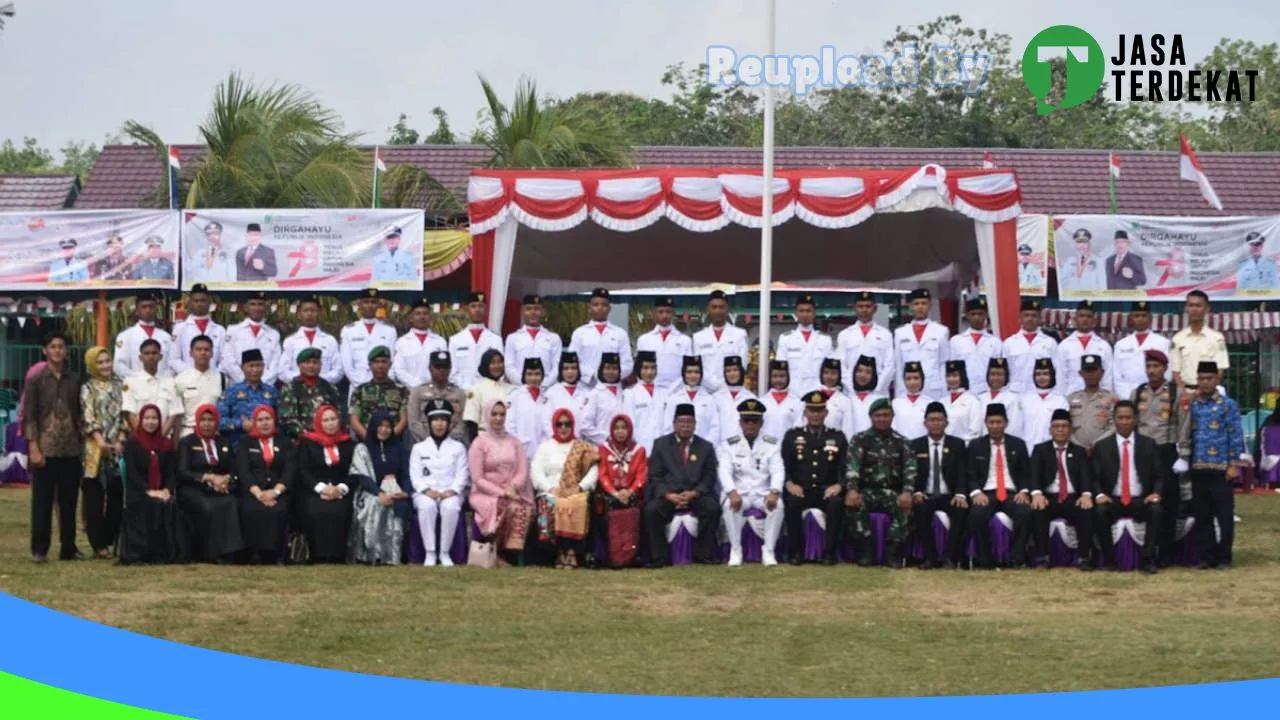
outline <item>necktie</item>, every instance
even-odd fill
[[[415,334],[419,341],[421,345],[425,344],[425,340],[428,338],[428,333],[419,333],[415,331]]]
[[[480,338],[483,331],[483,327],[474,327],[469,329],[471,335],[473,339],[473,343],[478,343]]]
[[[773,391],[772,395],[775,402],[780,405],[786,398],[788,393],[784,391],[784,392]]]
[[[972,340],[975,345],[979,345],[982,338],[982,333],[978,332],[972,332],[971,335]]]
[[[963,391],[952,391],[950,394],[952,403],[955,403],[958,399],[963,393]]]
[[[868,336],[873,326],[870,324],[860,324],[859,327],[861,331],[864,338]]]
[[[260,440],[260,443],[264,462],[268,467],[272,464],[274,456],[271,441],[265,438]]]
[[[869,393],[865,391],[857,391],[857,395],[860,401],[865,401],[867,396]]]
[[[251,259],[254,251],[254,247],[248,246],[245,251],[244,258],[245,263],[246,267],[251,266]]]
[[[650,383],[644,383],[643,386],[648,393],[652,397],[654,393],[654,385]]]
[[[683,464],[687,466],[689,459],[689,447],[687,443],[682,443],[682,452]]]
[[[1002,446],[1002,442],[992,442],[995,467],[996,483],[996,498],[998,502],[1002,503],[1007,500],[1007,490],[1005,484],[1005,460]]]
[[[695,399],[697,392],[696,390],[686,390],[688,396],[691,401]]]
[[[607,385],[608,390],[615,396],[616,396],[618,392],[618,388],[616,386],[612,385]]]
[[[1118,273],[1123,263],[1123,255],[1118,255],[1116,259],[1114,271]]]
[[[1087,350],[1088,343],[1091,339],[1091,335],[1080,335],[1079,338],[1082,348]]]
[[[664,343],[670,333],[670,329],[660,329],[659,332],[661,338]]]
[[[1143,345],[1149,333],[1145,332],[1140,332],[1136,334],[1139,346]]]
[[[931,478],[931,494],[941,494],[941,464],[940,443],[933,442],[933,452]]]
[[[1068,496],[1068,479],[1064,462],[1064,448],[1057,448],[1057,470],[1059,486],[1058,499],[1060,504],[1066,503]]]
[[[599,334],[603,335],[607,327],[605,323],[596,323],[595,326]]]
[[[1024,338],[1029,346],[1033,343],[1036,338],[1036,333],[1032,332],[1031,333],[1023,332]]]
[[[713,328],[713,333],[717,342],[721,340],[723,329],[721,328]]]
[[[372,335],[375,327],[374,323],[366,322],[364,323],[367,335]]]
[[[529,333],[532,340],[536,341],[537,335],[539,331],[539,328],[529,328]]]
[[[257,338],[261,329],[261,326],[256,324],[250,324],[249,328],[254,338]]]
[[[565,389],[568,394],[572,397],[575,395],[576,385],[565,385]]]
[[[1121,462],[1121,504],[1125,506],[1129,505],[1131,501],[1130,466],[1130,440],[1126,439],[1123,443],[1123,448]]]
[[[539,387],[529,387],[529,392],[532,398],[535,402],[539,399],[540,389]]]
[[[207,461],[210,466],[216,465],[218,458],[214,445],[210,439],[204,439],[203,442]]]
[[[304,329],[303,331],[309,345],[313,345],[316,333],[316,329]]]
[[[154,325],[140,325],[146,334],[148,338],[152,338],[154,331]]]
[[[195,318],[194,322],[201,334],[207,334],[207,327],[209,322],[209,318]]]
[[[801,332],[805,342],[808,343],[810,339],[812,330],[801,330]]]
[[[737,397],[739,392],[738,390],[730,390],[731,398],[731,399],[736,400]]]
[[[917,343],[921,342],[923,336],[927,326],[925,323],[913,323],[912,327]]]

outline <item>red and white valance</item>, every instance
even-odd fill
[[[663,217],[692,232],[714,232],[731,223],[754,228],[763,226],[762,172],[753,168],[655,168],[635,170],[504,171],[474,170],[467,189],[471,234],[478,235],[494,230],[509,217],[530,228],[545,231],[566,231],[590,218],[601,226],[626,233],[648,227]],[[922,209],[902,206],[908,198],[920,191],[929,196],[929,206],[951,209],[980,222],[998,223],[1020,215],[1020,187],[1015,173],[1007,169],[970,169],[950,171],[936,164],[901,170],[821,169],[778,170],[773,183],[773,225],[780,225],[795,217],[809,224],[828,229],[848,228],[863,222],[874,213]]]
[[[1280,328],[1280,312],[1239,311],[1241,312],[1214,313],[1209,316],[1208,323],[1209,327],[1220,332],[1243,331],[1253,331]],[[1152,330],[1164,333],[1178,332],[1185,324],[1185,315],[1168,313],[1152,315]],[[1098,327],[1106,329],[1128,329],[1128,311],[1096,312]],[[1044,311],[1043,320],[1045,325],[1061,328],[1067,328],[1073,325],[1075,311],[1071,309],[1051,309]]]

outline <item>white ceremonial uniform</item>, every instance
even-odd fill
[[[782,438],[789,429],[796,427],[802,427],[805,423],[803,403],[797,395],[789,391],[775,391],[771,389],[758,397],[766,408],[761,433],[774,438]]]
[[[1060,260],[1058,271],[1058,278],[1060,290],[1082,291],[1103,291],[1107,289],[1104,261],[1094,254],[1090,253],[1084,256],[1074,255]]]
[[[1023,413],[1020,394],[1005,389],[994,393],[989,390],[977,396],[981,404],[981,412],[983,420],[983,434],[986,434],[985,427],[986,408],[993,403],[999,403],[1005,405],[1007,418],[1006,434],[1022,438],[1023,424]]]
[[[190,346],[194,338],[203,335],[209,337],[213,344],[211,367],[216,368],[220,367],[221,358],[226,339],[227,329],[210,318],[197,318],[189,316],[174,326],[172,354],[166,354],[164,359],[171,371],[175,375],[192,368],[190,353]]]
[[[651,453],[654,441],[663,434],[664,415],[666,395],[656,384],[648,386],[641,382],[623,391],[623,405],[625,413],[632,418],[634,429],[634,438],[637,444],[644,447],[647,453]]]
[[[824,426],[842,432],[848,440],[853,440],[854,434],[853,404],[849,397],[833,388],[817,387],[816,390],[822,391],[827,398],[826,406],[827,410],[827,415],[824,421]]]
[[[124,380],[143,370],[140,355],[141,344],[148,339],[153,339],[159,342],[161,347],[161,357],[158,374],[165,376],[172,376],[173,338],[168,332],[154,325],[144,326],[140,321],[120,332],[117,338],[112,370],[118,379]]]
[[[162,426],[170,417],[183,413],[183,406],[176,389],[173,377],[169,375],[152,375],[144,371],[139,371],[124,380],[122,390],[122,411],[135,415],[148,404],[155,404],[160,409]]]
[[[772,559],[781,531],[784,518],[784,493],[785,471],[779,441],[762,433],[751,443],[739,433],[734,433],[717,447],[717,469],[723,513],[724,527],[729,540],[732,555],[740,557],[742,533],[746,520],[743,514],[748,509],[758,509],[765,512],[763,544],[763,556]],[[736,512],[730,508],[729,494],[735,490],[742,499],[741,509]],[[771,491],[778,493],[778,502],[773,510],[767,510],[767,498]]]
[[[891,402],[894,415],[891,428],[909,441],[927,434],[924,422],[926,409],[931,400],[926,395],[922,394],[916,396],[914,401],[908,396],[896,398]]]
[[[715,446],[721,441],[720,421],[718,402],[712,393],[701,387],[692,390],[682,385],[667,394],[663,414],[663,425],[662,434],[669,434],[673,432],[675,414],[678,404],[692,404],[695,409],[695,434]]]
[[[193,368],[185,370],[174,377],[174,387],[182,408],[182,418],[180,437],[186,437],[194,432],[196,410],[203,404],[216,404],[224,389],[224,377],[212,364],[209,369],[203,373]]]
[[[391,374],[393,380],[411,389],[430,382],[430,355],[435,352],[447,350],[447,339],[429,330],[423,331],[411,329],[396,341],[393,351],[393,359]]]
[[[403,281],[410,282],[419,279],[422,266],[420,260],[414,255],[399,249],[395,251],[384,250],[375,257],[372,272],[372,281],[376,283],[383,281]]]
[[[847,393],[852,394],[854,385],[853,379],[857,359],[864,355],[875,358],[877,371],[877,386],[874,391],[881,394],[887,394],[889,386],[895,376],[894,335],[887,328],[873,322],[865,325],[859,322],[841,331],[837,337],[837,347],[836,356],[841,360],[842,382]]]
[[[1081,358],[1085,355],[1096,355],[1100,357],[1104,371],[1099,388],[1109,391],[1113,389],[1113,353],[1110,344],[1095,333],[1089,333],[1087,337],[1076,331],[1062,341],[1059,345],[1055,362],[1055,367],[1058,383],[1056,389],[1065,396],[1085,388],[1084,379],[1080,376]]]
[[[779,336],[776,355],[778,360],[786,360],[789,364],[791,384],[796,387],[815,387],[820,385],[820,370],[823,359],[835,355],[834,344],[830,336],[813,328],[800,326]]]
[[[1019,264],[1019,280],[1021,288],[1043,288],[1045,285],[1045,277],[1041,269],[1041,266],[1035,263]]]
[[[544,370],[543,389],[549,388],[557,382],[556,378],[563,346],[560,336],[544,326],[536,328],[526,326],[508,335],[505,342],[504,358],[508,382],[518,385],[522,384],[521,379],[525,358],[536,357],[541,359]]]
[[[578,354],[581,377],[581,382],[589,388],[594,387],[602,353],[610,352],[617,353],[619,357],[621,372],[620,378],[624,379],[631,374],[633,367],[633,358],[630,339],[625,329],[608,322],[599,323],[591,321],[575,329],[567,349]]]
[[[309,347],[313,347],[321,351],[321,366],[320,377],[336,386],[344,377],[340,349],[338,340],[318,327],[312,328],[300,328],[291,335],[284,339],[276,373],[278,379],[285,384],[290,383],[300,375],[297,360],[298,353]]]
[[[1016,436],[1022,439],[1031,447],[1051,439],[1050,427],[1053,411],[1060,409],[1069,411],[1069,404],[1065,397],[1055,391],[1045,391],[1038,390],[1019,395],[1022,409],[1022,432]]]
[[[1037,359],[1048,358],[1056,364],[1058,343],[1055,339],[1038,329],[1028,339],[1027,333],[1021,331],[1003,340],[1002,356],[1007,359],[1009,367],[1008,390],[1019,393],[1027,392],[1034,388],[1034,366]],[[986,368],[983,367],[983,380],[985,385]],[[1062,380],[1058,377],[1059,386]]]
[[[727,438],[737,433],[739,428],[739,421],[740,417],[737,408],[739,404],[749,399],[758,399],[757,395],[741,386],[733,387],[723,385],[720,390],[714,393],[719,411],[719,424],[721,435]]]
[[[870,407],[877,399],[887,398],[886,394],[874,392],[855,392],[850,397],[852,420],[854,435],[872,428],[870,417]]]
[[[555,412],[563,407],[573,414],[575,426],[575,435],[581,437],[586,433],[591,433],[595,430],[590,424],[593,412],[591,389],[580,384],[570,386],[561,382],[544,391],[547,402],[545,410],[546,437],[552,437],[554,432],[551,422]]]
[[[692,339],[693,353],[701,357],[704,370],[704,374],[702,383],[704,387],[714,393],[725,386],[723,371],[725,357],[736,356],[742,359],[745,368],[748,359],[749,348],[746,330],[727,323],[720,328],[708,325],[694,334]]]
[[[375,347],[384,346],[393,351],[392,358],[394,363],[394,348],[397,340],[396,327],[379,320],[368,321],[363,318],[344,327],[340,333],[340,349],[343,371],[349,382],[351,390],[372,380],[372,372],[369,367],[368,354]]]
[[[449,338],[447,345],[451,358],[450,382],[467,391],[480,379],[479,368],[480,359],[486,351],[491,349],[503,353],[504,349],[503,341],[499,335],[481,324],[471,324]],[[510,362],[504,356],[504,361]]]
[[[957,395],[949,391],[942,401],[947,408],[947,419],[946,434],[957,437],[968,443],[985,434],[985,407],[973,393],[965,391]]]
[[[945,371],[945,363],[950,357],[950,338],[948,329],[942,324],[932,321],[924,323],[924,331],[918,341],[913,328],[918,324],[913,321],[894,330],[896,375],[895,397],[905,397],[907,393],[903,379],[903,371],[906,362],[916,361],[921,363],[925,381],[923,392],[927,397],[940,398],[946,392]]]
[[[593,445],[597,446],[606,443],[612,430],[612,420],[617,416],[624,413],[624,391],[620,384],[597,383],[591,391],[586,411],[588,415],[585,419],[581,419],[577,435]]]
[[[1121,399],[1130,399],[1133,392],[1139,385],[1147,382],[1145,353],[1149,350],[1159,351],[1170,357],[1171,340],[1160,334],[1148,331],[1141,333],[1133,333],[1117,341],[1113,351],[1114,372],[1113,376],[1114,392]],[[1166,367],[1164,379],[1167,383],[1172,381],[1172,367]]]
[[[539,446],[549,435],[549,413],[545,412],[548,404],[547,393],[540,388],[535,398],[527,386],[521,386],[512,391],[508,399],[510,403],[506,419],[506,430],[520,440],[524,448],[527,459],[531,459]]]
[[[1001,357],[1003,351],[1002,342],[988,331],[978,332],[967,330],[950,338],[950,360],[961,360],[965,362],[965,368],[970,392],[977,394],[986,391],[988,387],[986,377],[990,358]]]
[[[652,330],[637,338],[636,351],[653,351],[656,356],[658,373],[654,383],[668,391],[683,384],[683,356],[693,355],[691,338],[670,326],[664,329],[655,326]],[[703,363],[705,377],[708,365]]]
[[[264,373],[261,381],[268,385],[273,385],[277,378],[277,370],[281,353],[281,341],[279,332],[265,323],[255,323],[248,318],[228,328],[227,341],[224,350],[220,369],[230,380],[228,385],[244,381],[244,377],[241,367],[242,352],[256,348],[262,353],[264,360]]]
[[[414,445],[410,453],[409,462],[410,479],[414,490],[413,504],[426,554],[426,564],[432,565],[438,552],[445,559],[452,546],[461,515],[462,508],[470,483],[468,456],[467,448],[457,440],[446,437],[438,446],[434,438],[428,438]],[[429,489],[437,492],[452,491],[457,494],[447,498],[433,499],[424,494]],[[436,518],[440,519],[440,533],[436,533]]]

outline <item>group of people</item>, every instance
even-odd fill
[[[469,326],[447,339],[433,333],[430,303],[415,302],[404,335],[377,317],[381,299],[370,289],[357,301],[361,317],[334,338],[319,328],[320,303],[309,297],[297,303],[298,330],[286,339],[264,322],[267,297],[257,293],[245,303],[246,320],[225,329],[209,318],[209,292],[196,285],[173,335],[156,326],[156,298],[139,300],[137,323],[120,334],[114,350],[90,348],[83,383],[66,367],[66,340],[54,334],[45,345],[46,366],[26,384],[24,429],[35,474],[31,550],[37,563],[48,559],[53,498],[59,503],[62,559],[78,558],[74,517],[81,483],[92,552],[107,559],[119,536],[121,562],[211,561],[400,563],[410,523],[416,522],[428,565],[449,565],[466,507],[472,511],[471,552],[503,565],[528,554],[560,567],[670,563],[669,527],[677,514],[697,519],[694,559],[714,561],[720,529],[728,535],[730,565],[743,562],[742,527],[761,517],[764,564],[775,564],[784,525],[790,562],[805,558],[804,517],[820,510],[825,528],[820,556],[833,563],[847,541],[867,564],[873,513],[888,515],[888,558],[897,565],[911,532],[925,545],[924,567],[958,564],[967,530],[976,543],[979,567],[995,562],[986,523],[998,511],[1013,520],[1010,564],[1043,562],[1050,520],[1063,517],[1078,529],[1081,567],[1093,567],[1094,545],[1112,563],[1110,522],[1126,516],[1147,522],[1144,570],[1172,559],[1174,526],[1186,501],[1195,517],[1206,567],[1231,565],[1232,479],[1247,461],[1238,408],[1218,387],[1228,363],[1224,338],[1205,325],[1209,301],[1198,291],[1187,296],[1188,325],[1170,341],[1150,331],[1150,308],[1139,302],[1129,315],[1133,333],[1112,346],[1094,333],[1093,305],[1080,303],[1073,334],[1060,342],[1040,329],[1040,305],[1024,301],[1019,332],[1002,341],[989,330],[983,300],[966,304],[967,329],[955,335],[929,317],[933,298],[923,289],[909,296],[912,320],[892,332],[874,322],[876,302],[868,292],[856,297],[857,322],[834,338],[816,329],[813,297],[798,298],[795,329],[782,334],[761,393],[746,389],[747,334],[729,321],[727,298],[719,291],[708,297],[707,324],[691,337],[675,329],[672,299],[656,302],[653,329],[635,340],[609,320],[610,293],[597,288],[588,301],[589,322],[575,330],[568,345],[544,325],[541,297],[524,297],[521,327],[504,340],[484,326],[488,308],[481,292],[468,298]],[[926,530],[935,514],[945,515],[952,532],[942,548]]]

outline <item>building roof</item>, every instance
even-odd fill
[[[70,208],[75,200],[80,189],[79,178],[75,175],[19,174],[0,174],[0,211],[46,211]]]
[[[1104,214],[1110,212],[1107,150],[1053,150],[1004,148],[989,150],[997,166],[1012,168],[1019,174],[1026,212],[1054,214]],[[1122,174],[1116,185],[1120,213],[1171,216],[1219,214],[1203,201],[1195,184],[1179,179],[1179,153],[1158,151],[1118,151]],[[75,206],[79,208],[126,208],[162,206],[165,165],[151,147],[136,145],[111,145],[104,147]],[[1199,153],[1201,163],[1223,203],[1226,215],[1280,214],[1280,153]],[[902,168],[934,163],[947,167],[981,167],[984,149],[886,148],[809,148],[777,148],[774,162],[778,168],[821,167]],[[491,155],[486,146],[476,145],[382,146],[384,161],[390,166],[409,163],[420,166],[464,201],[469,171],[482,165]],[[762,161],[760,148],[651,146],[635,148],[633,156],[637,166],[759,166]],[[190,173],[204,152],[204,146],[178,146],[183,158],[183,174]]]

